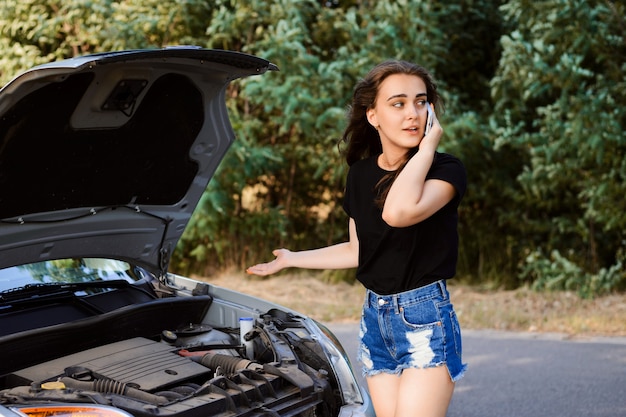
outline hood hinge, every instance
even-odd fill
[[[165,280],[169,266],[169,263],[171,251],[171,243],[167,243],[166,245],[161,245],[159,252],[159,266],[160,270],[159,275],[159,280],[165,283]]]

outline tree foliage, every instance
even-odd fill
[[[495,149],[512,148],[524,164],[514,172],[517,187],[509,202],[515,205],[507,224],[519,223],[511,229],[521,240],[522,279],[550,288],[576,287],[584,294],[598,292],[596,281],[609,281],[600,288],[624,286],[626,279],[623,267],[626,256],[626,215],[624,203],[626,192],[626,139],[623,132],[626,116],[622,106],[626,101],[626,85],[623,74],[626,69],[626,54],[624,5],[617,2],[561,0],[536,2],[519,0],[508,2],[502,9],[504,17],[513,29],[502,38],[503,50],[498,71],[491,84],[495,107],[491,118],[495,128],[494,143]],[[577,285],[571,285],[572,280],[563,280],[545,271],[544,260],[550,265],[571,264],[577,268]]]
[[[375,64],[386,59],[407,59],[432,69],[445,99],[445,113],[439,114],[446,133],[440,148],[461,157],[468,171],[469,187],[461,209],[459,276],[471,282],[513,287],[528,283],[542,289],[576,289],[587,296],[624,287],[626,280],[623,265],[626,258],[626,213],[624,206],[626,168],[624,128],[625,80],[624,3],[615,1],[549,0],[490,0],[434,2],[415,0],[213,0],[0,0],[0,85],[32,65],[88,53],[183,44],[240,51],[261,56],[279,65],[280,72],[238,81],[230,87],[227,105],[238,138],[206,191],[179,246],[173,265],[179,272],[205,274],[228,267],[240,268],[271,256],[271,249],[282,246],[301,249],[326,245],[347,238],[347,218],[341,207],[346,166],[338,144],[354,84]]]

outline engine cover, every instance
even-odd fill
[[[179,355],[175,352],[176,348],[167,344],[157,342],[144,338],[134,338],[91,349],[27,368],[14,372],[14,374],[31,382],[40,381],[46,381],[69,373],[73,374],[88,373],[99,379],[108,379],[128,384],[136,388],[147,391],[154,391],[210,372],[208,368]]]

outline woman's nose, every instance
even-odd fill
[[[412,118],[417,117],[419,113],[419,107],[415,105],[410,105],[412,106],[407,106],[407,117]]]

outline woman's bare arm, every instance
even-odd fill
[[[443,131],[438,121],[435,119],[431,131],[420,143],[419,150],[407,163],[404,168],[396,178],[389,191],[384,204],[382,216],[384,221],[392,227],[407,227],[418,223],[428,218],[452,200],[455,194],[455,189],[451,184],[441,180],[426,180],[426,176],[432,164],[436,149]]]
[[[273,251],[273,255],[277,257],[270,262],[253,265],[246,270],[247,273],[264,276],[276,273],[283,269],[291,267],[310,269],[343,269],[352,268],[358,266],[359,243],[356,232],[356,227],[353,219],[349,220],[349,241],[317,249],[301,251],[291,251],[287,249],[278,249]]]

